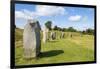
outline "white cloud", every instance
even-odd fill
[[[15,11],[15,17],[18,18],[27,19],[31,19],[36,18],[36,16],[34,12],[23,9],[24,10],[19,11]]]
[[[15,17],[18,18],[31,19],[36,18],[40,16],[45,16],[58,15],[56,14],[61,15],[65,14],[65,9],[63,7],[51,6],[40,5],[36,6],[34,13],[33,11],[28,11],[30,10],[23,9],[19,11],[15,11]]]
[[[71,21],[81,21],[79,20],[83,17],[79,15],[73,15],[75,16],[70,16],[69,19]]]
[[[45,16],[56,15],[58,14],[63,15],[65,13],[65,9],[63,7],[51,6],[39,5],[37,6],[36,7],[36,13],[41,16]]]

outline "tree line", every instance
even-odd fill
[[[57,26],[57,25],[53,27],[55,28],[52,28],[52,21],[47,21],[45,24],[46,27],[50,30],[56,30],[66,32],[79,32],[83,34],[94,35],[94,29],[89,28],[85,30],[81,31],[79,31],[72,27],[66,28],[62,28]]]
[[[95,31],[94,33],[94,29],[89,28],[85,30],[81,31],[79,31],[72,27],[64,28],[58,27],[56,24],[52,29],[52,21],[47,21],[45,24],[46,27],[50,30],[54,30],[66,32],[81,32],[79,33],[85,34],[94,35]],[[16,25],[15,26],[14,24],[15,28],[17,28]]]

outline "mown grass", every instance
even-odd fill
[[[93,35],[85,35],[79,36],[81,35],[71,37],[67,36],[65,36],[67,37],[62,39],[56,38],[58,39],[51,41],[46,42],[48,43],[43,44],[41,39],[41,53],[37,59],[33,58],[34,59],[25,59],[23,56],[23,47],[22,34],[22,30],[16,29],[15,38],[16,38],[15,41],[16,39],[15,46],[15,64],[17,65],[21,65],[36,64],[47,64],[56,63],[75,62],[90,61],[94,61],[94,39]]]

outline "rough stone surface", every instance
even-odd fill
[[[43,35],[43,43],[47,43],[46,42],[48,39],[48,35],[49,29],[45,27],[44,26]]]
[[[51,32],[50,36],[51,40],[57,39],[56,38],[56,32]]]
[[[24,57],[27,58],[33,58],[38,56],[40,52],[41,48],[41,44],[40,35],[40,31],[41,29],[38,21],[34,20],[29,20],[27,24],[25,25],[23,35],[23,43],[24,53]]]
[[[65,34],[64,32],[61,32],[60,38],[64,38]]]

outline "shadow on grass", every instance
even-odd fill
[[[58,55],[64,53],[64,51],[62,50],[50,50],[52,51],[48,51],[40,53],[39,57],[41,58],[46,57],[50,57]]]

